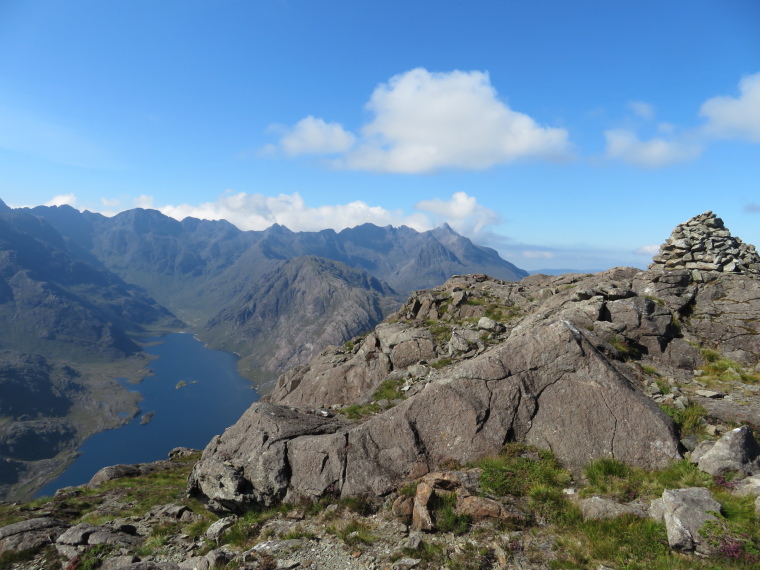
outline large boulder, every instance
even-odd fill
[[[760,472],[760,448],[748,426],[742,426],[728,432],[707,451],[699,457],[697,465],[699,469],[713,476],[722,476],[728,473],[738,472],[744,475],[752,475]]]
[[[702,554],[714,554],[716,550],[700,532],[706,522],[718,520],[714,513],[720,513],[721,508],[719,503],[714,499],[708,489],[700,487],[669,490],[664,491],[662,496],[664,520],[666,527],[669,544],[671,548],[683,551],[695,551]]]
[[[672,421],[649,399],[639,391],[587,340],[583,332],[568,321],[537,319],[520,327],[504,342],[474,358],[446,369],[416,394],[395,407],[364,422],[350,424],[267,403],[255,403],[236,424],[209,444],[188,480],[190,493],[205,496],[217,510],[240,511],[256,505],[269,505],[284,499],[315,498],[328,493],[344,496],[388,494],[401,479],[419,477],[448,461],[466,463],[499,451],[506,442],[515,439],[551,449],[564,464],[577,472],[594,457],[611,457],[643,467],[660,468],[679,456],[677,439]]]

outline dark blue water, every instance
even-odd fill
[[[259,397],[249,382],[237,373],[237,357],[233,354],[208,349],[190,334],[169,334],[158,338],[144,339],[148,342],[162,341],[158,345],[145,347],[145,352],[160,357],[150,362],[149,369],[154,373],[139,384],[124,384],[128,389],[139,392],[144,399],[140,402],[141,413],[125,427],[98,433],[87,439],[80,449],[81,455],[55,480],[40,490],[36,496],[52,495],[61,487],[86,484],[101,467],[119,464],[142,463],[165,459],[172,448],[180,446],[203,449],[213,437],[237,421],[242,414]],[[154,411],[151,423],[140,425],[141,415]],[[185,382],[186,386],[176,389],[178,382]]]

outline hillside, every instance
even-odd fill
[[[341,231],[295,232],[276,224],[263,231],[241,231],[227,222],[187,218],[180,222],[153,210],[133,209],[110,218],[62,206],[35,208],[29,211],[55,227],[73,247],[84,251],[126,281],[139,286],[194,328],[193,332],[214,348],[232,350],[241,356],[241,373],[258,383],[271,382],[288,366],[306,362],[312,354],[332,343],[345,341],[356,333],[372,328],[413,290],[434,286],[455,274],[481,272],[512,281],[528,274],[498,256],[497,251],[474,244],[445,225],[427,232],[366,224]],[[273,296],[268,280],[292,265],[285,262],[308,257],[326,260],[319,266],[312,265],[312,284],[321,279],[331,281],[336,273],[332,268],[317,278],[318,267],[342,266],[341,271],[351,273],[357,296],[348,303],[363,302],[362,296],[372,296],[369,310],[353,308],[344,312],[357,318],[351,323],[345,315],[340,326],[331,325],[338,299],[319,312],[318,304],[311,304],[310,318],[318,328],[330,328],[330,333],[304,334],[293,344],[287,334],[274,339],[256,336],[256,319],[243,326],[235,325],[233,316],[251,311],[246,304],[266,291]],[[284,308],[286,299],[280,299],[280,329],[296,330],[298,322],[285,320],[299,310],[295,307]],[[279,345],[274,358],[271,351],[260,346]]]
[[[406,228],[378,228],[369,224],[341,232],[294,232],[276,225],[262,232],[243,232],[225,221],[175,220],[153,210],[132,209],[111,218],[65,206],[12,209],[0,201],[0,362],[0,402],[15,402],[0,409],[0,497],[27,497],[67,465],[85,438],[104,429],[121,426],[137,413],[139,395],[129,393],[115,378],[141,379],[147,359],[137,340],[148,331],[189,330],[214,347],[238,353],[240,371],[263,391],[270,390],[278,374],[309,359],[330,344],[338,344],[373,327],[404,300],[382,277],[406,289],[436,283],[453,273],[488,269],[510,278],[523,274],[491,250],[477,246],[447,228],[422,233]]]
[[[56,230],[41,218],[6,208],[0,215],[0,326],[0,496],[27,496],[73,459],[76,450],[87,437],[104,429],[120,426],[137,412],[137,397],[116,381],[117,377],[140,379],[147,361],[133,337],[150,330],[183,326],[176,318],[138,288],[128,284],[106,269],[90,263],[86,256],[72,250]]]
[[[709,212],[677,227],[647,271],[621,267],[597,274],[535,275],[513,283],[482,275],[455,276],[436,288],[415,292],[400,309],[367,334],[331,348],[281,376],[267,401],[254,404],[235,424],[211,441],[200,456],[178,449],[168,462],[103,469],[86,488],[63,489],[55,499],[23,507],[1,506],[0,553],[18,569],[78,567],[104,560],[107,568],[208,568],[229,565],[247,568],[460,568],[756,568],[760,539],[760,446],[756,441],[760,412],[760,258],[754,248],[736,238]]]

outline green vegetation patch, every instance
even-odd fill
[[[433,518],[437,529],[442,532],[450,532],[459,535],[463,534],[468,531],[470,524],[470,519],[468,515],[458,514],[456,510],[457,496],[453,493],[441,496],[437,493],[434,497],[432,503]]]
[[[593,520],[577,522],[575,526],[559,536],[557,542],[558,558],[552,563],[551,568],[583,569],[599,567],[600,563],[611,564],[615,568],[637,569],[666,568],[679,568],[671,563],[679,558],[670,552],[665,525],[651,520],[628,515],[609,520]]]
[[[366,524],[358,520],[352,520],[335,533],[349,546],[367,545],[372,544],[376,539],[371,532],[371,528]]]
[[[404,384],[404,380],[397,380],[389,379],[383,381],[373,394],[373,400],[380,400],[384,399],[386,400],[405,399],[405,394],[400,389]]]
[[[569,483],[571,479],[570,473],[562,467],[551,452],[520,443],[512,443],[505,445],[500,455],[482,459],[475,464],[481,469],[481,486],[486,493],[498,496],[527,496],[531,489],[539,487],[548,487],[561,489]]]
[[[691,402],[683,409],[679,409],[674,406],[662,404],[659,406],[665,413],[671,417],[676,424],[682,437],[691,435],[698,436],[704,434],[704,419],[707,415],[707,410],[701,405]]]
[[[700,352],[706,363],[701,369],[704,373],[702,377],[706,380],[716,380],[721,382],[734,381],[739,380],[744,383],[751,384],[755,384],[760,383],[760,374],[750,372],[736,362],[730,359],[722,357],[718,352],[708,349],[702,349]]]
[[[622,360],[629,360],[641,358],[640,350],[634,346],[626,339],[618,335],[613,335],[609,342]]]
[[[364,405],[354,404],[338,410],[338,412],[344,415],[349,419],[361,419],[380,412],[382,410],[380,406],[374,403]]]
[[[660,497],[665,489],[699,486],[706,486],[712,484],[712,478],[701,471],[687,460],[683,460],[671,463],[666,469],[651,471],[629,466],[613,458],[600,458],[588,463],[584,470],[584,475],[587,481],[587,486],[580,491],[580,496],[602,496],[615,499],[623,502],[627,502],[643,496],[650,498]]]

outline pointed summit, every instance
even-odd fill
[[[732,237],[722,220],[710,210],[676,226],[668,240],[660,246],[660,253],[653,258],[653,262],[648,269],[675,270],[691,269],[693,281],[703,281],[701,272],[747,273],[760,275],[760,257],[753,245],[743,243],[741,239]]]

